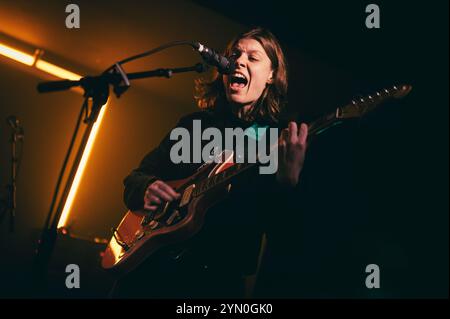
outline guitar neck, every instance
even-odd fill
[[[308,124],[308,141],[332,127],[341,124],[345,119],[358,118],[371,111],[377,107],[381,103],[387,99],[392,98],[402,98],[409,94],[412,88],[411,85],[393,86],[388,89],[384,89],[367,96],[354,100],[345,106],[336,108],[334,112],[327,114]],[[235,178],[253,167],[257,166],[257,163],[237,163],[219,173],[204,180],[197,185],[193,195],[199,195],[219,185],[230,182]],[[278,146],[278,142],[270,147],[270,152],[274,151]]]
[[[338,125],[342,123],[342,120],[337,117],[337,114],[339,109],[337,109],[336,112],[330,113],[308,124],[308,139],[312,137],[316,136],[322,133],[328,129],[334,126]]]

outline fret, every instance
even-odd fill
[[[317,135],[324,131],[325,129],[329,128],[332,123],[333,125],[336,119],[336,112],[332,112],[310,123],[309,123],[308,127],[309,127],[308,131],[310,135]]]

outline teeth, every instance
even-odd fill
[[[248,81],[246,77],[243,74],[236,72],[232,74],[230,78],[231,83],[237,83],[245,86],[246,85]]]

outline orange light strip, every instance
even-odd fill
[[[81,159],[67,199],[61,216],[57,228],[65,227],[70,212],[81,180],[88,160],[94,144],[101,123],[106,109],[107,103],[101,109],[97,120],[93,126],[87,142],[86,147]]]
[[[56,76],[63,79],[71,80],[76,81],[80,79],[82,77],[79,75],[59,67],[46,61],[42,60],[38,60],[35,65],[36,67],[37,68],[43,71]]]
[[[84,151],[74,179],[66,201],[64,205],[63,211],[58,223],[58,228],[64,227],[66,224],[80,183],[88,160],[91,152],[99,129],[103,119],[108,101],[101,109],[96,122],[93,126],[90,134],[88,140],[86,147]],[[32,56],[21,51],[13,48],[4,44],[0,43],[0,54],[14,60],[30,66],[34,66],[38,69],[62,79],[73,80],[79,80],[81,76],[62,68],[47,61],[41,60],[39,55]]]
[[[0,45],[0,54],[14,60],[18,62],[20,62],[29,66],[32,66],[35,60],[35,57],[31,55],[25,53],[3,44],[1,42]]]

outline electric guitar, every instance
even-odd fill
[[[233,163],[233,152],[224,152],[220,163],[214,162],[203,164],[196,173],[186,179],[165,182],[182,195],[180,199],[160,205],[156,211],[152,212],[141,210],[127,212],[117,228],[113,228],[113,235],[106,249],[103,254],[101,264],[104,269],[114,270],[122,274],[128,273],[161,248],[182,242],[194,236],[202,228],[207,210],[228,196],[233,179],[257,164],[253,163]],[[358,118],[375,109],[379,104],[388,99],[395,98],[404,98],[413,88],[409,85],[401,85],[382,90],[371,95],[351,101],[348,105],[336,108],[335,112],[330,113],[309,124],[308,138],[319,135],[325,130],[333,126],[340,124],[347,119]]]

